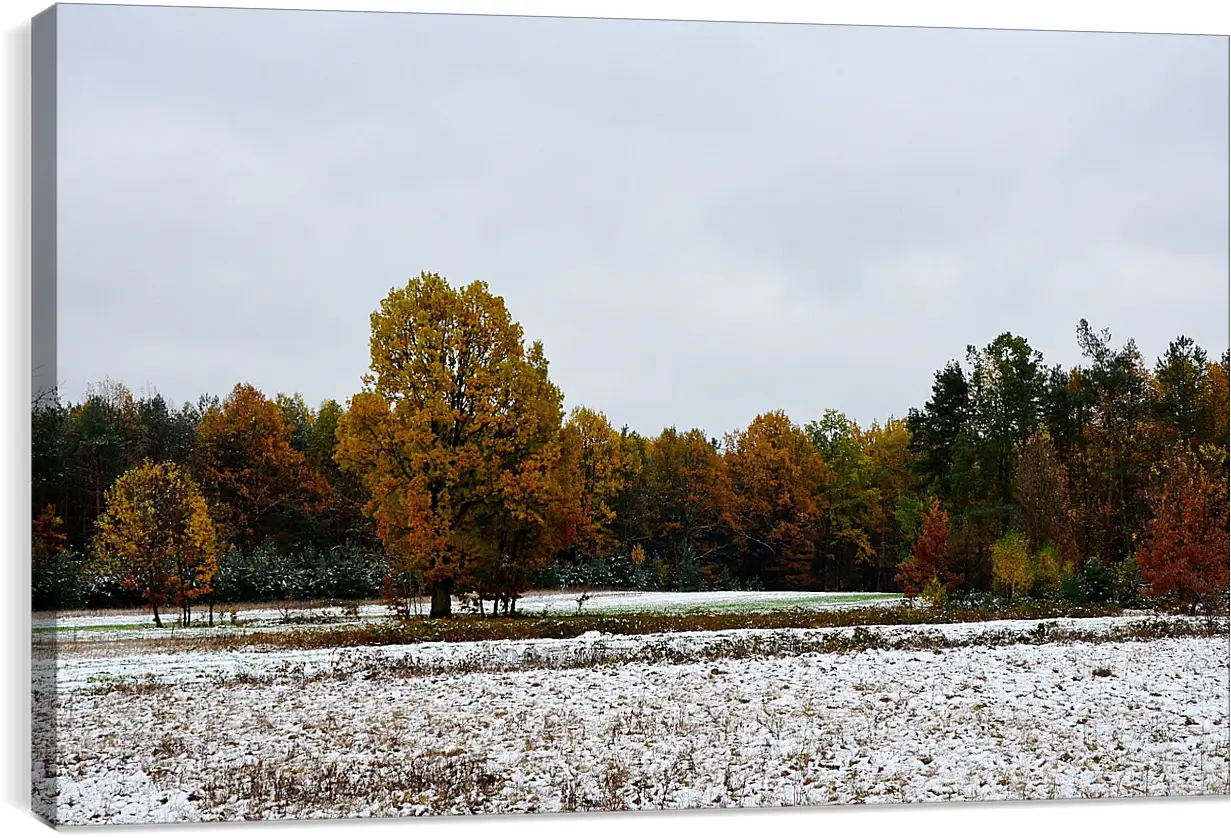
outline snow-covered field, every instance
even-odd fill
[[[332,671],[352,672],[360,664],[378,668],[381,660],[404,671],[499,670],[541,667],[564,668],[598,659],[610,663],[673,661],[749,654],[797,654],[834,636],[851,637],[860,627],[807,629],[740,629],[637,635],[615,635],[590,632],[576,638],[463,642],[431,642],[358,648],[283,648],[252,650],[143,652],[97,655],[86,652],[58,655],[54,667],[45,667],[35,673],[34,688],[59,694],[99,689],[116,684],[213,684],[223,681],[257,682],[276,676],[308,678]],[[992,638],[1008,633],[1028,633],[1042,625],[1055,630],[1080,630],[1097,633],[1153,621],[1149,616],[1046,620],[999,620],[990,622],[905,626],[876,626],[874,635],[912,646],[911,640],[943,639],[946,644],[974,642],[989,646]]]
[[[854,629],[747,630],[630,637],[591,634],[573,640],[430,644],[362,650],[294,650],[62,657],[56,663],[56,748],[36,755],[34,786],[67,823],[653,808],[1139,795],[1228,794],[1228,642],[1221,636],[1071,643],[1006,641],[1007,633],[1036,630],[1037,620],[994,623]],[[826,637],[855,631],[875,634],[904,648],[817,652]],[[1047,621],[1051,625],[1096,635],[1125,627],[1138,617]],[[50,690],[50,667],[36,689]]]
[[[794,608],[817,608],[858,605],[899,604],[901,595],[888,594],[837,592],[747,591],[669,592],[617,591],[588,593],[586,599],[578,606],[581,593],[536,593],[519,599],[517,607],[525,612],[570,613],[614,613],[636,611],[681,612],[725,610],[754,611],[778,610]]]

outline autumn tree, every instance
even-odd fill
[[[897,513],[918,501],[912,490],[912,470],[913,456],[910,449],[910,435],[905,419],[890,418],[884,424],[874,423],[858,433],[858,440],[867,459],[868,483],[870,488],[869,537],[874,550],[874,575],[871,580],[874,590],[881,590],[891,582],[908,537],[913,537],[913,531],[908,535]]]
[[[1229,374],[1231,370],[1231,353],[1224,353],[1219,362],[1209,362],[1198,398],[1200,415],[1199,424],[1201,440],[1217,447],[1226,453],[1231,445],[1231,401],[1229,397]]]
[[[529,587],[531,574],[573,543],[578,535],[577,521],[581,521],[584,483],[578,479],[577,463],[566,458],[562,435],[562,394],[550,381],[541,345],[536,342],[528,349],[524,363],[509,370],[517,403],[531,407],[521,418],[515,457],[506,459],[497,489],[489,498],[464,537],[469,537],[477,562],[469,574],[468,588],[493,599],[493,613],[499,603],[506,614],[514,613],[517,596]]]
[[[217,547],[214,527],[204,499],[193,480],[174,464],[147,462],[123,474],[106,493],[106,509],[96,524],[94,546],[100,572],[117,575],[124,586],[139,591],[153,609],[155,625],[162,627],[159,608],[171,604],[179,605],[185,625],[191,619],[191,602],[210,592],[212,579],[217,569]]]
[[[1178,456],[1169,466],[1165,484],[1154,505],[1155,515],[1145,531],[1142,548],[1135,554],[1145,581],[1150,584],[1153,596],[1186,606],[1194,613],[1199,608],[1208,612],[1225,596],[1228,588],[1229,537],[1228,528],[1228,496],[1225,457],[1211,446],[1205,450],[1203,458],[1187,453]]]
[[[683,573],[699,572],[714,576],[724,568],[722,550],[726,543],[724,515],[730,507],[728,477],[725,462],[715,443],[697,428],[682,432],[673,427],[665,429],[647,445],[642,475],[647,495],[645,511],[652,550],[666,561],[666,573],[678,577]]]
[[[556,441],[547,441],[514,470],[488,515],[480,521],[477,538],[473,542],[476,562],[469,575],[471,588],[483,599],[491,599],[493,617],[500,606],[506,614],[515,613],[517,596],[529,587],[531,574],[549,561],[551,557],[570,546],[578,532],[576,523],[582,516],[582,498],[575,465],[563,457],[563,447]]]
[[[425,273],[387,295],[371,318],[371,369],[338,425],[337,463],[362,480],[370,495],[366,508],[397,571],[413,573],[432,589],[431,617],[449,616],[453,591],[475,586],[477,575],[488,575],[503,563],[539,564],[552,546],[539,530],[554,525],[550,507],[560,495],[552,477],[559,455],[559,431],[562,421],[562,394],[549,380],[541,343],[524,346],[522,327],[511,319],[502,298],[492,295],[483,281],[455,289],[439,275]],[[508,520],[520,527],[519,545],[508,546]]]
[[[1000,538],[992,547],[992,567],[994,586],[997,592],[1011,601],[1016,597],[1029,591],[1034,581],[1033,564],[1029,541],[1024,534],[1014,531],[1010,531]]]
[[[55,506],[49,503],[33,521],[32,531],[34,548],[45,555],[52,556],[64,550],[66,543],[66,536],[63,530],[63,520],[56,513]]]
[[[804,429],[827,464],[831,477],[827,487],[819,570],[823,587],[841,590],[844,581],[855,577],[858,569],[870,561],[873,555],[870,527],[877,494],[871,485],[871,459],[860,442],[860,430],[857,424],[839,411],[831,409],[825,411],[821,419],[807,423]]]
[[[1024,447],[1016,469],[1014,480],[1014,527],[1027,538],[1029,551],[1036,553],[1048,545],[1053,545],[1065,563],[1076,564],[1080,560],[1073,534],[1072,511],[1069,500],[1067,472],[1060,461],[1050,436],[1045,430],[1032,435]]]
[[[615,502],[628,483],[630,469],[619,433],[614,430],[603,413],[579,406],[571,412],[563,428],[564,444],[569,447],[575,465],[580,514],[577,524],[576,549],[592,556],[608,556],[615,545],[614,523],[616,518]]]
[[[940,501],[936,500],[929,511],[924,515],[920,533],[914,544],[910,558],[901,565],[896,580],[902,587],[904,594],[911,598],[919,596],[933,581],[946,592],[953,592],[963,582],[963,577],[951,568],[949,515],[941,506]]]
[[[246,551],[268,539],[297,543],[305,525],[305,516],[320,503],[303,454],[293,446],[292,429],[287,425],[283,408],[249,384],[239,383],[221,404],[207,408],[198,425],[194,462],[203,491],[212,502],[225,538]]]
[[[805,589],[815,584],[813,565],[824,522],[824,492],[831,480],[831,472],[809,436],[780,411],[758,415],[743,433],[728,434],[724,456],[731,483],[731,502],[724,516],[734,535],[736,545],[744,555],[744,579],[756,575],[768,585]]]

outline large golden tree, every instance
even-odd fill
[[[564,539],[567,515],[562,512],[564,470],[559,467],[563,396],[549,380],[541,343],[524,346],[522,327],[511,319],[503,301],[479,281],[456,289],[438,275],[425,273],[389,293],[371,319],[371,369],[338,425],[337,463],[363,480],[371,498],[366,508],[397,571],[411,572],[432,589],[431,617],[449,616],[454,591],[523,585],[528,570],[548,560]]]

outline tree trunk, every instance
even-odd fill
[[[429,618],[442,618],[451,616],[451,602],[452,580],[435,583],[432,588],[432,594]]]
[[[154,604],[153,607],[154,623],[157,628],[162,628],[163,626],[160,618],[157,604]]]
[[[213,628],[214,620],[214,604],[212,596],[209,602],[209,620],[208,625]]]

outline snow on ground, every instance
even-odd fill
[[[207,626],[203,612],[198,612],[191,627],[175,627],[176,611],[163,615],[164,628],[155,628],[149,611],[106,611],[83,615],[41,616],[33,619],[34,642],[111,642],[138,639],[147,640],[257,633],[314,625],[340,626],[387,620],[391,614],[384,604],[363,604],[348,615],[342,606],[270,608],[241,608],[236,611],[237,622],[232,624],[230,607],[220,607],[215,613],[215,626]],[[588,593],[579,613],[626,613],[647,611],[677,613],[720,610],[757,611],[803,609],[809,610],[873,606],[896,606],[902,602],[899,595],[855,592],[755,592],[749,591],[669,592],[614,591]],[[521,612],[557,615],[578,614],[578,592],[532,593],[517,600]],[[460,600],[454,600],[455,611],[462,612],[467,606]]]
[[[88,614],[41,616],[33,619],[32,624],[36,639],[50,636],[53,631],[58,641],[81,641],[143,638],[150,639],[180,636],[196,636],[257,630],[281,630],[305,624],[332,624],[355,623],[388,616],[388,609],[382,605],[362,605],[354,615],[347,615],[342,607],[241,608],[236,611],[237,622],[232,624],[230,607],[216,609],[213,626],[209,626],[205,612],[194,612],[192,625],[185,628],[176,625],[177,612],[172,609],[170,614],[162,614],[163,628],[154,627],[151,611],[104,611]]]
[[[898,604],[901,600],[901,595],[855,592],[742,591],[682,592],[614,591],[588,593],[580,608],[581,613],[599,612],[729,610],[751,611],[790,608],[813,608],[840,605]],[[554,592],[550,593],[534,593],[518,599],[518,609],[527,612],[547,611],[554,614],[578,612],[579,592]]]
[[[180,652],[141,652],[117,655],[59,654],[54,669],[46,668],[35,674],[34,689],[61,693],[96,689],[114,682],[143,683],[210,684],[244,675],[256,680],[275,671],[309,677],[326,669],[344,667],[351,659],[376,658],[438,668],[507,669],[594,657],[596,651],[609,660],[621,661],[636,657],[645,650],[654,650],[677,659],[683,656],[712,656],[754,638],[767,653],[789,653],[802,647],[811,639],[869,631],[886,638],[937,637],[957,642],[1009,632],[1029,632],[1044,624],[1063,630],[1101,631],[1155,621],[1158,617],[1133,617],[1067,618],[1047,620],[1005,620],[971,623],[805,629],[739,629],[634,635],[617,635],[589,632],[573,639],[496,640],[468,642],[431,642],[358,648],[274,648]]]
[[[1142,641],[793,654],[684,663],[636,662],[574,669],[447,673],[418,677],[387,677],[370,670],[324,681],[285,677],[272,684],[215,686],[170,666],[170,658],[194,658],[209,670],[242,654],[146,656],[148,668],[178,682],[165,690],[87,691],[73,660],[60,661],[57,755],[42,753],[34,766],[37,787],[46,798],[58,797],[59,820],[70,823],[601,809],[1228,793],[1228,645],[1224,637]],[[663,638],[587,636],[573,640],[389,647],[382,655],[522,654],[534,644],[550,644],[561,655],[586,644],[682,643],[699,650],[734,632],[708,632]],[[990,630],[991,624],[874,629],[888,632],[932,630],[957,637]],[[244,654],[265,662],[323,653],[278,652]],[[1123,623],[1111,620],[1051,621],[1109,628]],[[101,675],[129,662],[95,661]]]

